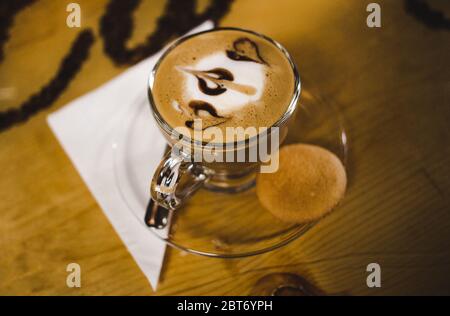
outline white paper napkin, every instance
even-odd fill
[[[48,123],[89,189],[140,268],[149,280],[154,290],[156,290],[165,252],[165,244],[152,234],[143,224],[143,216],[149,197],[149,185],[152,174],[163,155],[166,143],[151,117],[149,106],[145,104],[147,96],[147,83],[150,72],[162,52],[155,55],[130,68],[122,74],[93,91],[73,101],[64,107],[48,116]],[[208,21],[191,31],[193,33],[212,28],[214,23]],[[130,145],[131,149],[123,148]],[[130,134],[125,135],[131,129]]]

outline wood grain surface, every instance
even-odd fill
[[[220,21],[220,26],[239,26],[263,33],[281,42],[294,56],[306,85],[320,89],[323,96],[336,104],[345,116],[349,138],[350,154],[348,164],[349,184],[348,191],[341,205],[303,237],[276,251],[249,258],[228,260],[205,258],[168,249],[158,290],[153,292],[145,277],[131,257],[46,124],[45,117],[71,100],[86,93],[122,72],[127,66],[117,66],[104,52],[98,25],[108,1],[79,0],[82,10],[82,28],[94,31],[95,41],[82,68],[56,102],[24,123],[15,125],[0,133],[0,295],[248,295],[259,279],[271,273],[283,272],[301,275],[326,293],[345,293],[353,295],[450,294],[450,106],[449,102],[450,34],[447,28],[432,27],[406,10],[406,1],[378,1],[382,8],[382,28],[366,27],[366,5],[372,1],[324,0],[299,1],[291,0],[234,0],[229,12]],[[17,13],[4,49],[5,56],[0,65],[0,111],[19,106],[53,77],[80,29],[66,27],[66,1],[41,0]],[[167,1],[142,1],[134,14],[134,31],[126,47],[133,47],[142,42],[154,30]],[[66,287],[66,267],[71,261],[82,265],[82,288],[75,289]],[[380,263],[382,271],[382,288],[371,289],[366,286],[366,266],[372,262]],[[446,1],[428,0],[430,7],[450,18],[450,7]],[[199,1],[197,10],[201,13],[210,1]],[[208,192],[201,192],[193,203],[199,207],[201,199]]]

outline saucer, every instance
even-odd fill
[[[151,124],[155,124],[147,100],[137,100],[133,110],[134,115],[120,123],[113,139],[114,171],[116,184],[131,216],[133,216],[153,234],[175,248],[191,253],[213,257],[228,258],[242,257],[264,253],[284,245],[306,233],[316,223],[293,224],[280,221],[263,208],[259,202],[254,187],[242,192],[234,194],[220,193],[201,188],[181,209],[175,211],[165,229],[148,228],[144,222],[145,213],[150,197],[150,184],[154,169],[148,166],[157,166],[156,160],[162,159],[165,141],[163,137]],[[309,143],[324,147],[335,153],[345,165],[347,154],[347,138],[341,116],[336,107],[307,91],[303,91],[297,113],[290,123],[288,136],[285,143]]]

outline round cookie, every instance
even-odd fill
[[[294,223],[302,223],[317,220],[331,211],[338,203],[345,193],[347,179],[345,169],[340,160],[331,152],[318,146],[302,144],[293,144],[281,148],[279,154],[279,169],[274,173],[260,173],[257,178],[257,185],[256,189],[257,195],[262,205],[275,216],[281,220]]]

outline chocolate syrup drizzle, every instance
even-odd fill
[[[256,43],[247,38],[240,38],[233,42],[233,46],[234,50],[227,50],[226,53],[229,58],[236,61],[247,61],[259,63],[268,65],[266,61],[261,57],[258,46]]]
[[[194,120],[188,120],[185,122],[185,126],[191,129],[194,129]],[[225,119],[224,121],[223,121],[213,124],[207,126],[202,128],[202,130],[206,130],[208,128],[214,127],[219,125],[226,121]]]
[[[222,80],[233,81],[234,78],[231,72],[223,68],[215,68],[211,70],[197,72],[196,77],[198,81],[198,86],[201,91],[206,94],[212,96],[221,95],[228,90],[224,86],[220,81]],[[211,82],[215,85],[213,88],[209,87],[206,79]],[[215,77],[211,76],[212,73]]]
[[[214,106],[207,102],[199,100],[194,100],[189,103],[189,107],[193,110],[196,117],[199,117],[199,112],[202,111],[206,111],[208,114],[217,119],[222,119],[222,121],[211,124],[202,128],[202,130],[204,130],[211,127],[219,125],[226,121],[229,118],[219,115],[217,111]],[[184,125],[188,127],[189,128],[194,129],[194,120],[187,120]]]
[[[216,118],[225,118],[222,116],[220,116],[214,106],[207,102],[196,100],[189,102],[189,107],[194,110],[195,115],[199,116],[199,111],[205,111],[209,113],[212,116]]]

